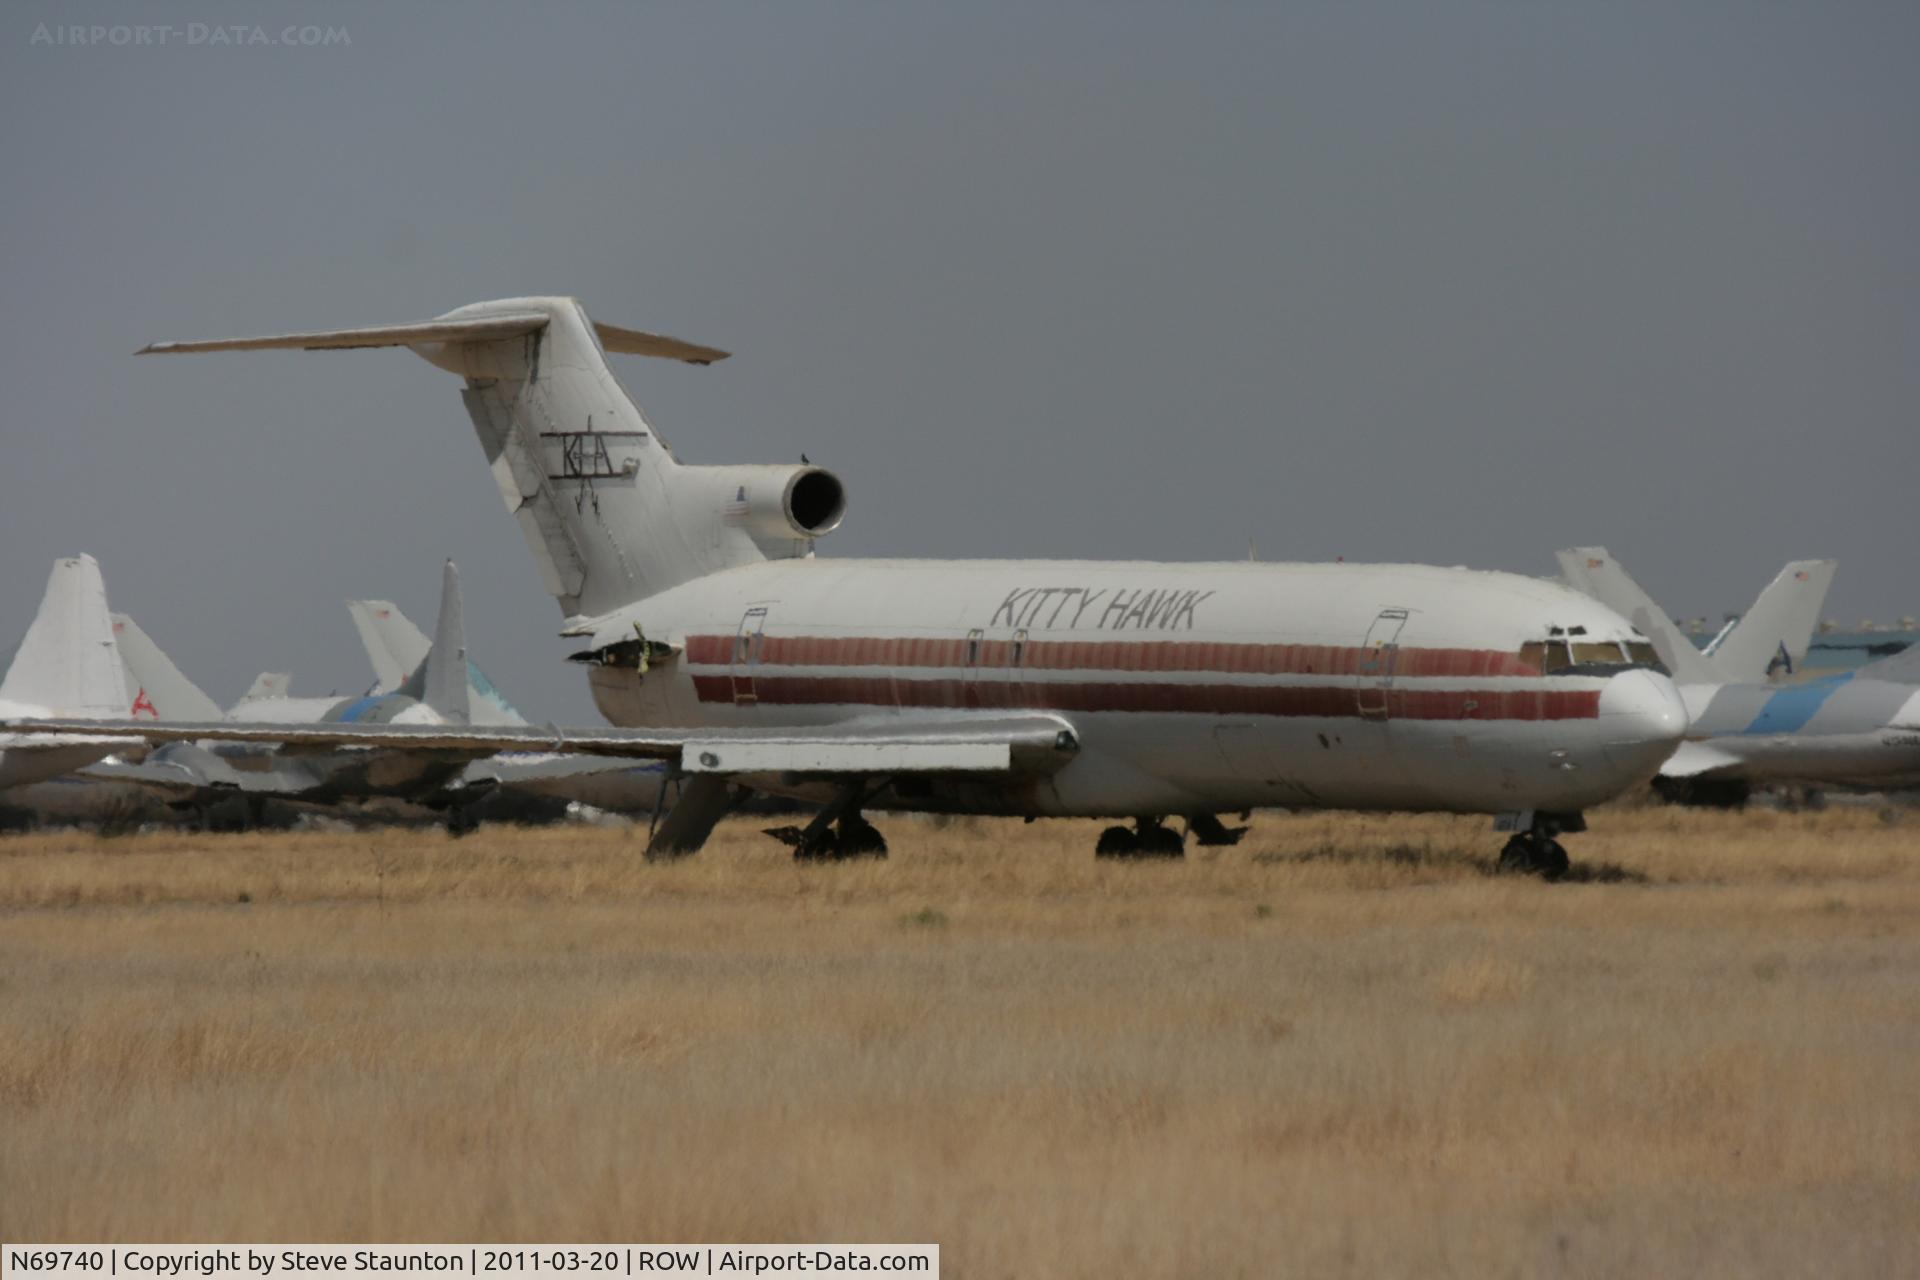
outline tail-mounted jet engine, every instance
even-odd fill
[[[687,502],[718,512],[725,523],[742,527],[760,544],[790,544],[796,539],[808,542],[837,528],[845,514],[845,489],[838,477],[819,467],[804,465],[683,466],[675,475]]]

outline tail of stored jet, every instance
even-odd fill
[[[388,692],[398,690],[425,661],[432,642],[391,601],[349,601],[349,608],[378,680],[377,691]],[[522,725],[529,723],[504,696],[470,656],[468,662],[468,688],[471,723],[483,726]]]
[[[430,640],[389,600],[348,601],[348,607],[363,646],[376,675],[376,692],[392,692],[423,662],[430,647]]]
[[[605,357],[611,351],[710,365],[728,353],[592,321],[574,299],[547,297],[481,302],[418,324],[219,341],[153,344],[146,353],[402,346],[466,380],[463,397],[502,497],[521,525],[548,587],[569,618],[591,618],[709,573],[771,557],[802,556],[813,539],[837,526],[845,509],[844,489],[833,474],[813,466],[693,466],[680,463],[615,378]]]
[[[463,610],[456,565],[449,559],[444,566],[440,609],[435,632],[424,660],[397,692],[422,702],[448,724],[467,724],[472,722],[467,674],[468,661],[464,635]]]
[[[94,558],[85,554],[56,561],[39,608],[0,683],[0,701],[74,718],[118,719],[128,716],[131,702],[114,634],[101,572]]]
[[[1745,681],[1765,680],[1779,664],[1789,674],[1800,669],[1837,567],[1837,560],[1799,560],[1786,565],[1721,641],[1712,654],[1713,665],[1733,679]]]
[[[236,704],[236,708],[249,703],[290,697],[291,673],[262,672],[258,675]]]
[[[115,613],[111,618],[114,635],[133,695],[131,716],[170,721],[211,722],[219,720],[222,714],[217,704],[191,681],[129,616]]]
[[[1655,601],[1632,579],[1604,547],[1582,547],[1556,553],[1566,583],[1629,619],[1652,642],[1659,657],[1677,682],[1684,684],[1727,684],[1727,677],[1690,642]]]

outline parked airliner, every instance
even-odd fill
[[[712,364],[726,352],[592,321],[575,299],[542,296],[472,304],[425,323],[220,341],[154,344],[149,353],[402,346],[463,379],[465,404],[503,499],[520,524],[605,716],[619,728],[557,733],[533,728],[335,724],[270,730],[272,741],[516,748],[533,743],[670,760],[684,783],[649,846],[656,855],[697,850],[725,808],[728,779],[824,803],[818,818],[793,838],[803,858],[885,851],[866,809],[1120,818],[1099,840],[1103,854],[1177,854],[1189,833],[1206,843],[1234,838],[1217,815],[1263,806],[1488,812],[1512,833],[1501,862],[1554,874],[1567,867],[1557,834],[1583,827],[1583,810],[1649,780],[1683,737],[1686,710],[1646,638],[1615,612],[1563,586],[1515,575],[1406,565],[825,559],[810,554],[814,541],[840,524],[847,503],[841,479],[818,466],[703,466],[681,463],[609,369],[609,351]],[[142,736],[243,736],[244,726],[145,726]]]

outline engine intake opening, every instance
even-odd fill
[[[786,495],[787,513],[796,527],[809,536],[817,536],[832,531],[842,520],[845,510],[845,491],[839,479],[829,471],[814,469],[801,473],[789,487]]]

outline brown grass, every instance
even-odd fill
[[[1262,815],[1243,845],[1169,865],[1096,864],[1090,824],[881,821],[895,847],[889,862],[799,867],[748,824],[729,824],[697,860],[648,866],[638,836],[583,829],[246,837],[32,837],[0,841],[0,1239],[551,1239],[939,1240],[949,1276],[1380,1274],[1888,1274],[1920,1257],[1920,818],[1888,823],[1871,811],[1717,814],[1645,809],[1602,812],[1569,846],[1590,882],[1552,886],[1486,874],[1497,840],[1478,819]]]

